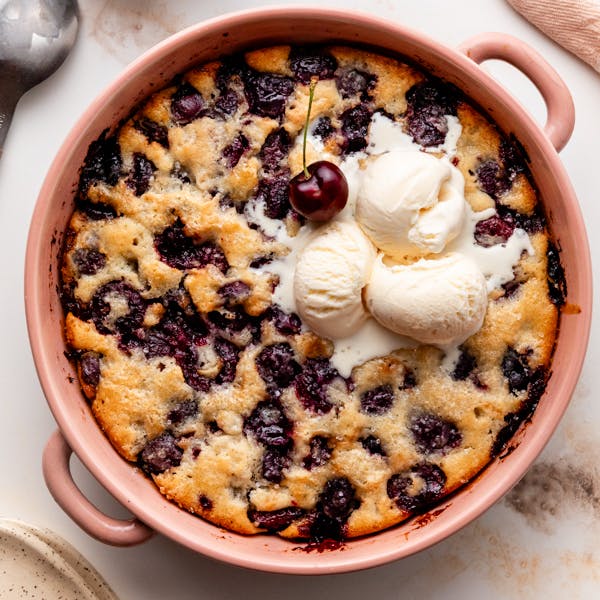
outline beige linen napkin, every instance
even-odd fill
[[[533,24],[562,46],[592,66],[596,71],[600,72],[600,0],[507,0],[514,8]]]

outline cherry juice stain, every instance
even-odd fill
[[[342,551],[345,549],[345,545],[344,541],[331,539],[325,539],[320,541],[310,542],[302,546],[298,546],[293,548],[294,551],[301,551],[307,553],[317,552],[320,553],[339,550]]]

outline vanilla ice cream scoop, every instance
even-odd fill
[[[420,151],[397,150],[383,154],[372,160],[366,167],[356,206],[356,218],[365,233],[379,249],[399,261],[409,257],[418,257],[443,251],[446,245],[460,233],[466,217],[466,202],[464,198],[464,180],[461,173],[448,161]]]
[[[488,300],[485,278],[473,260],[459,253],[450,253],[442,257],[433,259],[421,259],[411,264],[386,264],[382,255],[374,262],[369,283],[366,289],[366,304],[372,316],[383,326],[399,334],[407,336],[422,343],[445,347],[461,343],[480,329],[483,323]]]
[[[340,221],[331,222],[318,230],[315,236],[299,254],[294,277],[294,293],[298,312],[308,326],[317,334],[332,339],[341,339],[353,334],[361,327],[368,315],[362,302],[362,290],[368,281],[376,254],[375,248],[354,221]]]

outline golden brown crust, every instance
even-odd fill
[[[559,311],[549,299],[547,277],[547,231],[541,226],[528,232],[535,254],[522,256],[515,270],[515,288],[493,290],[482,329],[463,344],[464,372],[447,370],[442,351],[428,346],[399,351],[354,367],[351,383],[333,375],[324,386],[327,410],[310,410],[297,391],[298,379],[274,392],[267,375],[256,367],[263,348],[285,344],[299,369],[332,356],[333,346],[310,331],[278,326],[271,306],[278,277],[260,262],[284,257],[289,248],[261,232],[248,217],[247,203],[260,201],[262,185],[275,175],[262,150],[269,135],[285,130],[290,140],[276,172],[288,178],[301,170],[301,147],[293,142],[304,126],[309,86],[293,79],[288,45],[245,53],[245,62],[258,73],[273,73],[294,82],[280,118],[252,110],[239,74],[230,75],[225,91],[219,61],[186,72],[182,81],[200,94],[206,110],[187,123],[178,123],[171,112],[177,86],[157,92],[119,129],[117,137],[121,167],[116,182],[103,173],[81,188],[80,207],[71,218],[64,251],[62,275],[66,306],[73,310],[66,317],[66,341],[78,356],[91,351],[99,360],[99,383],[84,381],[80,360],[79,375],[97,421],[118,451],[128,460],[137,461],[151,474],[162,493],[186,509],[221,526],[249,535],[269,528],[288,538],[316,535],[315,520],[324,519],[342,535],[354,538],[399,523],[423,503],[441,498],[469,480],[486,465],[507,417],[521,410],[549,370]],[[328,50],[337,65],[337,78],[324,78],[317,85],[311,121],[328,118],[333,132],[323,143],[333,156],[344,153],[343,113],[361,104],[385,112],[410,131],[406,93],[427,76],[397,60],[356,49],[336,46]],[[475,211],[501,206],[529,218],[536,209],[536,194],[523,169],[510,174],[508,188],[496,197],[485,191],[477,171],[486,160],[501,164],[503,138],[490,122],[462,99],[455,112],[462,128],[454,161],[465,178],[465,197]],[[279,454],[283,463],[277,478],[265,476],[265,456],[273,449],[260,440],[250,421],[265,401],[278,405],[289,440]],[[160,254],[160,241],[167,233],[183,236],[178,243],[219,249],[225,258],[185,267]],[[355,499],[342,520],[327,515],[324,498],[331,484],[350,485]],[[445,427],[445,443],[426,448],[415,432],[419,418],[434,418]],[[350,70],[371,76],[369,87],[353,95],[340,91],[339,75]],[[364,396],[381,387],[391,391],[391,404],[381,413],[364,409]],[[143,455],[165,431],[168,436],[164,469]],[[131,173],[147,167],[140,156],[151,162],[153,170],[139,191]],[[532,382],[510,383],[506,372],[511,360]],[[291,511],[292,517],[267,527],[257,516]],[[302,224],[292,213],[280,215],[292,235]],[[237,142],[244,148],[235,162],[227,156]],[[321,455],[311,459],[317,439],[327,446]],[[428,484],[434,488],[441,472],[441,488],[427,497]],[[163,130],[152,131],[139,124],[145,119]],[[229,285],[241,288],[230,298],[223,290]],[[226,106],[226,92],[236,97],[235,106]],[[319,157],[316,148],[308,146],[309,161]],[[235,323],[240,314],[246,315],[239,328]]]

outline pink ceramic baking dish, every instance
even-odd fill
[[[202,554],[240,566],[273,572],[316,574],[343,572],[373,567],[420,551],[452,534],[486,510],[521,478],[552,434],[568,404],[582,366],[590,328],[592,298],[590,257],[584,225],[572,187],[557,154],[569,139],[574,125],[574,109],[568,90],[554,71],[536,52],[518,40],[503,34],[482,34],[452,50],[405,27],[364,14],[326,9],[291,7],[240,12],[198,24],[166,40],[135,61],[90,106],[67,137],[46,177],[32,219],[26,258],[25,295],[30,341],[42,386],[59,428],[49,441],[44,454],[44,472],[49,489],[62,508],[89,534],[109,544],[126,545],[140,543],[157,531]],[[61,241],[73,204],[79,169],[88,147],[106,127],[117,124],[137,102],[192,65],[247,48],[277,43],[335,42],[364,44],[406,57],[456,85],[481,106],[507,134],[515,134],[529,155],[532,174],[542,197],[551,228],[562,251],[561,257],[567,273],[569,311],[563,312],[549,385],[530,423],[520,429],[505,456],[494,460],[475,480],[427,514],[381,533],[347,542],[341,548],[320,552],[301,551],[298,544],[272,536],[246,537],[223,530],[192,515],[165,499],[140,471],[120,457],[98,427],[80,391],[74,369],[64,355],[65,345],[62,334],[62,310],[57,291],[58,267]],[[506,90],[480,68],[480,62],[493,58],[504,60],[524,72],[538,88],[548,108],[547,122],[542,129]],[[99,512],[74,485],[69,468],[70,453],[74,451],[100,483],[136,516],[128,521],[115,520]]]

